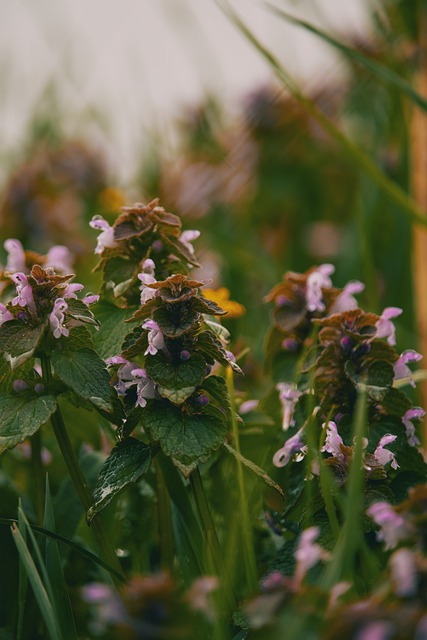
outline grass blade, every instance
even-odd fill
[[[45,545],[45,558],[46,568],[51,580],[53,601],[61,626],[64,640],[77,640],[77,635],[67,587],[66,585],[62,563],[56,540],[46,536]],[[44,525],[47,530],[55,531],[55,522],[52,502],[49,485],[48,477],[46,477]]]
[[[318,108],[316,104],[301,91],[293,79],[276,58],[257,38],[225,0],[216,0],[218,4],[233,23],[269,64],[278,78],[295,99],[341,148],[346,155],[358,167],[376,184],[387,197],[406,213],[412,222],[427,227],[427,215],[407,193],[373,162],[369,154],[355,144]]]
[[[61,633],[57,619],[46,589],[30,553],[26,543],[17,525],[14,523],[11,528],[13,538],[15,542],[18,552],[26,571],[33,591],[46,627],[48,633],[51,640],[62,640],[63,637]]]
[[[350,60],[360,64],[379,79],[390,84],[398,89],[403,93],[413,102],[423,110],[427,112],[427,101],[414,89],[412,85],[399,75],[386,66],[373,60],[364,54],[344,44],[315,26],[305,20],[297,18],[273,5],[269,3],[265,3],[266,7],[275,14],[288,22],[304,29],[317,36],[338,50]]]

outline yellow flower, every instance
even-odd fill
[[[230,292],[226,287],[221,287],[215,290],[207,288],[203,290],[203,296],[219,305],[223,310],[228,312],[227,318],[237,318],[242,316],[246,311],[245,307],[241,304],[235,301],[230,300]]]
[[[99,195],[99,200],[102,211],[106,213],[115,212],[119,211],[121,207],[125,205],[125,196],[123,192],[119,189],[114,187],[106,187]]]

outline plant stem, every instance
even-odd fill
[[[229,580],[226,572],[221,548],[210,509],[206,497],[199,469],[198,466],[190,475],[190,480],[203,530],[209,551],[210,551],[218,574],[222,580],[224,588],[224,592],[227,603],[228,609],[232,611],[237,609],[237,602],[230,586]]]
[[[242,533],[245,552],[244,562],[246,571],[247,583],[249,591],[256,592],[258,585],[258,577],[253,538],[251,521],[249,515],[248,504],[242,466],[240,459],[236,458],[239,493],[239,498],[242,520],[240,529]],[[235,449],[240,454],[239,430],[236,418],[234,385],[233,372],[229,366],[226,372],[226,379],[231,408],[231,418],[230,418]]]
[[[86,513],[92,504],[92,496],[82,471],[68,435],[59,406],[51,417],[51,422],[56,439],[70,476],[78,496],[85,512]],[[106,562],[120,574],[125,577],[123,570],[116,555],[114,547],[102,520],[101,516],[97,515],[92,522],[91,527],[99,545],[102,557]],[[42,358],[42,368],[45,384],[48,385],[52,378],[51,368],[49,359],[46,356]]]
[[[41,454],[42,448],[41,433],[39,429],[31,438],[31,465],[33,489],[33,496],[36,521],[39,526],[43,525],[44,513],[44,483],[45,485],[43,464]]]
[[[157,488],[157,498],[158,518],[160,545],[160,554],[162,566],[173,574],[174,555],[174,538],[170,499],[160,465],[156,457],[154,463],[156,472]]]

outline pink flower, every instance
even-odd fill
[[[244,415],[248,413],[257,409],[259,405],[259,400],[253,399],[252,400],[248,400],[242,403],[239,408],[239,413],[240,415]]]
[[[81,291],[84,287],[84,285],[77,283],[72,283],[67,285],[63,293],[62,297],[65,298],[70,298],[77,299],[76,291]]]
[[[302,392],[298,391],[295,386],[288,383],[277,383],[276,388],[279,392],[279,398],[281,402],[283,414],[282,430],[287,431],[289,427],[294,425],[293,414],[295,406],[302,394]]]
[[[65,275],[73,273],[73,256],[69,249],[65,246],[61,245],[53,245],[49,250],[46,256],[45,268],[51,267],[56,271],[58,271]]]
[[[326,435],[324,446],[322,447],[321,452],[327,452],[340,461],[344,461],[344,455],[340,446],[343,445],[343,441],[341,437],[338,433],[337,426],[334,421],[329,421],[327,425],[327,430]],[[323,429],[327,424],[323,424],[322,427]]]
[[[376,330],[375,338],[387,338],[387,342],[392,346],[396,345],[396,340],[395,336],[396,330],[394,325],[391,321],[391,319],[400,316],[404,310],[396,307],[388,307],[384,309],[384,310],[380,318],[376,323]]]
[[[278,467],[282,467],[286,466],[291,459],[294,454],[300,452],[304,445],[304,441],[302,435],[304,429],[300,429],[297,433],[286,441],[283,447],[276,452],[273,458],[273,464]]]
[[[158,325],[155,321],[151,320],[147,320],[141,327],[148,330],[148,346],[144,354],[145,355],[149,354],[154,355],[160,350],[164,349],[165,345],[163,335]]]
[[[20,241],[16,239],[7,239],[4,243],[4,248],[8,253],[8,257],[5,269],[8,272],[12,273],[19,272],[23,272],[26,270],[25,253],[22,245]]]
[[[393,553],[390,559],[390,565],[391,575],[394,585],[394,592],[400,597],[410,597],[415,595],[417,591],[417,570],[415,553],[407,548],[401,548]]]
[[[394,548],[400,542],[406,538],[412,531],[410,526],[401,515],[397,514],[392,505],[385,501],[373,503],[367,510],[367,513],[381,529],[377,535],[378,540],[384,541],[386,550]]]
[[[108,222],[99,215],[95,215],[89,223],[90,226],[95,229],[101,230],[101,232],[97,238],[97,245],[95,251],[96,254],[101,254],[106,247],[111,248],[116,247],[117,243],[114,237],[114,228],[110,226]]]
[[[6,322],[7,322],[14,319],[14,318],[13,314],[9,311],[3,303],[0,303],[0,326]]]
[[[351,281],[345,285],[341,293],[339,294],[331,308],[330,314],[340,313],[354,309],[358,307],[358,301],[354,298],[354,294],[360,293],[365,289],[365,285],[359,281]]]
[[[195,240],[200,236],[200,231],[196,230],[186,230],[180,235],[179,240],[187,249],[193,258],[195,258],[195,252],[193,247],[191,243]]]
[[[384,466],[390,462],[393,469],[397,469],[399,466],[395,458],[394,453],[384,448],[387,445],[395,441],[397,437],[396,435],[387,434],[381,438],[379,443],[373,454],[374,458],[383,466]]]
[[[397,380],[405,378],[409,378],[411,386],[416,387],[415,382],[412,376],[412,371],[407,365],[408,363],[417,362],[421,360],[423,356],[415,351],[413,350],[407,350],[402,353],[397,361],[394,366],[394,380]]]
[[[131,371],[131,373],[134,377],[137,388],[137,400],[135,406],[140,406],[138,407],[144,408],[147,403],[147,399],[151,399],[155,398],[155,386],[151,379],[149,378],[144,369],[140,368],[136,368]]]
[[[306,529],[301,533],[295,553],[295,558],[297,563],[295,573],[295,579],[296,585],[300,585],[306,574],[310,569],[322,559],[326,559],[330,556],[321,546],[314,542],[319,535],[320,531],[318,527],[314,526]]]
[[[424,417],[426,412],[420,407],[414,407],[405,412],[402,418],[402,421],[405,427],[409,445],[414,447],[420,445],[420,440],[416,437],[415,432],[415,427],[412,420],[416,419],[420,419]]]
[[[18,305],[22,307],[28,307],[31,311],[36,312],[32,289],[25,274],[23,273],[14,273],[11,277],[16,286],[16,291],[17,295],[12,301],[12,305],[16,306]]]
[[[154,297],[157,291],[147,286],[156,282],[154,275],[155,271],[155,263],[150,259],[146,259],[143,264],[143,269],[142,273],[138,274],[138,278],[142,283],[140,287],[141,293],[140,301],[142,305],[143,304]]]
[[[66,302],[63,298],[56,298],[53,309],[49,316],[49,322],[55,338],[59,339],[63,335],[67,338],[69,334],[69,330],[64,326],[65,320],[65,312],[68,308],[68,304]]]
[[[82,300],[83,303],[88,306],[97,303],[99,300],[100,296],[96,294],[91,294],[86,295]]]
[[[114,386],[119,395],[124,395],[132,386],[136,386],[137,398],[135,405],[144,408],[147,403],[147,399],[151,399],[155,397],[155,385],[146,373],[144,369],[120,356],[113,356],[106,361],[107,365],[120,365],[117,371],[118,381]]]
[[[323,301],[323,293],[322,289],[332,287],[332,282],[329,276],[335,271],[335,267],[331,264],[323,264],[310,274],[307,279],[305,292],[306,304],[308,311],[312,312],[317,311],[325,311],[325,305]]]

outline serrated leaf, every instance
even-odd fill
[[[75,352],[56,352],[52,354],[51,360],[56,376],[69,388],[80,397],[91,402],[97,408],[109,413],[114,412],[114,402],[116,395],[110,383],[110,377],[105,367],[105,364],[95,351],[88,349],[83,349]]]
[[[231,404],[226,381],[220,376],[211,375],[202,382],[201,388],[207,392],[213,399],[217,401],[224,410],[229,414],[231,411]]]
[[[164,398],[177,405],[181,404],[188,398],[192,395],[196,388],[193,386],[180,389],[169,389],[165,387],[158,385],[157,390],[160,396]]]
[[[204,358],[201,354],[197,353],[192,354],[188,360],[168,361],[163,351],[159,351],[155,356],[147,355],[145,362],[145,369],[150,378],[157,384],[167,388],[179,390],[190,387],[195,387],[201,384],[206,374],[206,362]]]
[[[0,452],[6,449],[11,448],[22,442],[28,437],[32,435],[43,425],[47,422],[57,406],[56,399],[53,395],[39,396],[32,392],[23,392],[19,395],[0,394]]]
[[[213,301],[207,299],[202,296],[197,296],[192,301],[192,307],[201,313],[214,316],[223,315],[227,314],[228,312],[223,310],[220,306]]]
[[[145,352],[147,348],[148,344],[148,334],[146,330],[141,327],[136,327],[133,331],[127,334],[122,344],[122,355],[127,359],[132,360],[138,355]]]
[[[157,308],[153,313],[153,319],[159,326],[162,332],[168,337],[175,338],[179,337],[191,329],[195,325],[199,318],[199,313],[183,305],[174,305],[174,307],[170,309],[163,307]]]
[[[134,484],[140,480],[142,476],[148,472],[151,461],[151,447],[134,438],[129,438],[116,445],[103,465],[100,472],[94,492],[93,499],[94,505],[88,510],[87,517],[88,522],[105,507],[128,485]]]
[[[412,404],[411,400],[406,394],[401,391],[397,389],[392,387],[387,392],[381,402],[382,406],[388,414],[394,415],[400,417],[401,417],[405,414],[407,410],[411,408]]]
[[[93,325],[98,326],[98,322],[95,318],[93,313],[86,304],[85,304],[80,300],[76,298],[75,299],[71,298],[72,299],[67,299],[67,303],[68,307],[66,311],[66,316],[70,317],[84,323]]]
[[[200,266],[194,254],[189,251],[187,247],[176,238],[171,235],[163,233],[159,234],[166,249],[168,249],[172,254],[181,259],[185,262],[190,264],[196,267]]]
[[[41,339],[45,329],[45,324],[34,326],[26,325],[18,321],[11,320],[2,324],[0,328],[0,352],[4,353],[6,358],[10,363],[13,369],[21,364],[32,356]]]
[[[100,301],[94,308],[97,320],[100,322],[100,328],[94,337],[94,342],[98,353],[104,359],[120,353],[123,341],[130,330],[126,322],[133,314],[133,310],[129,309],[120,308],[108,302]]]
[[[67,351],[76,351],[85,348],[94,349],[94,344],[89,330],[84,326],[78,326],[70,330],[69,336],[62,336],[58,339],[54,338],[54,346],[60,351],[64,350]]]
[[[224,414],[214,407],[208,406],[199,412],[190,414],[178,407],[164,400],[156,400],[149,403],[144,411],[143,423],[145,428],[149,431],[153,440],[159,442],[162,449],[167,456],[171,457],[175,465],[187,476],[200,463],[206,461],[211,453],[219,448],[224,440],[227,428]]]
[[[230,366],[237,373],[242,374],[243,372],[237,364],[229,358],[219,339],[216,337],[212,331],[208,330],[200,333],[197,337],[197,348],[210,359],[211,365],[215,360],[224,366]]]

